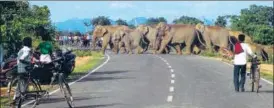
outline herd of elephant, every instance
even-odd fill
[[[127,26],[122,25],[108,26],[102,26],[100,25],[96,26],[93,32],[93,36],[92,43],[93,49],[95,49],[95,44],[97,39],[103,39],[102,46],[102,51],[104,54],[108,44],[114,53],[118,54],[119,53],[125,53],[132,54],[134,49],[137,54],[143,53],[149,49],[152,50],[152,54],[169,53],[172,47],[176,50],[176,54],[181,55],[182,53],[182,49],[185,48],[186,54],[198,54],[202,51],[209,50],[207,51],[222,53],[226,50],[232,52],[237,39],[235,36],[230,36],[228,29],[216,26],[206,26],[202,24],[193,25],[185,24],[169,24],[161,22],[156,25],[140,25],[133,29],[132,29]],[[267,53],[262,49],[258,51],[266,60]],[[194,47],[198,48],[200,50],[197,52],[193,51]]]

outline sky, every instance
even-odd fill
[[[269,6],[273,7],[273,1],[30,1],[30,5],[37,5],[41,6],[46,5],[48,6],[51,12],[51,20],[54,22],[61,22],[69,19],[80,18],[78,19],[89,18],[93,18],[99,16],[107,16],[111,19],[115,20],[119,18],[126,20],[130,20],[135,17],[164,17],[169,21],[167,22],[172,22],[176,18],[178,18],[183,15],[199,18],[200,19],[204,17],[208,19],[216,19],[220,15],[239,15],[241,9],[248,8],[252,4],[260,5]]]

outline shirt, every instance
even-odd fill
[[[50,42],[48,41],[46,41],[41,43],[40,42],[39,47],[41,54],[50,54],[52,51],[52,46]]]
[[[241,46],[243,50],[243,52],[239,54],[235,54],[234,59],[234,65],[243,65],[247,64],[247,61],[248,55],[253,56],[254,56],[254,55],[251,49],[248,44],[244,43],[241,43]]]
[[[25,46],[23,48],[19,50],[17,60],[17,65],[18,73],[25,73],[26,72],[25,68],[27,65],[28,64],[21,63],[20,60],[30,61],[29,62],[31,61],[31,49],[29,47]]]

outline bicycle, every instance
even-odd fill
[[[52,85],[56,78],[58,78],[58,82],[59,86],[61,92],[63,93],[68,105],[70,108],[74,107],[73,99],[72,95],[71,90],[65,78],[65,74],[62,71],[63,66],[62,65],[64,61],[63,59],[64,59],[63,57],[61,58],[56,59],[54,62],[51,62],[54,64],[55,70],[53,73],[53,76],[50,83],[50,87],[54,86]]]
[[[49,93],[45,90],[42,90],[41,85],[38,80],[37,80],[31,76],[31,73],[34,72],[29,70],[33,70],[36,66],[28,66],[26,67],[27,73],[21,73],[16,75],[16,78],[13,79],[9,82],[8,87],[9,98],[11,105],[12,106],[17,104],[17,108],[21,108],[22,103],[29,99],[34,101],[30,107],[31,108],[35,108],[38,103],[39,98],[40,98],[44,95]],[[17,91],[19,96],[20,97],[16,97],[15,102],[16,103],[10,101],[12,101],[11,98],[13,98],[11,94]],[[12,86],[15,84],[16,84],[18,88],[15,88],[18,90],[12,90]],[[24,84],[25,83],[27,84]],[[35,99],[32,99],[33,98]]]
[[[257,56],[256,58],[252,58],[251,61],[251,65],[250,76],[249,74],[251,81],[251,91],[254,92],[254,88],[258,94],[259,91],[259,88],[261,88],[259,81],[260,83],[260,60],[257,59]]]

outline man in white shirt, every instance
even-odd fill
[[[234,59],[234,81],[235,91],[238,92],[239,92],[239,88],[243,93],[245,91],[244,86],[246,78],[246,67],[248,55],[252,56],[254,58],[256,57],[255,53],[254,55],[251,49],[248,44],[244,43],[245,39],[245,35],[241,34],[238,37],[239,42],[240,40],[240,44],[243,50],[244,51],[238,54],[235,54]],[[240,81],[239,80],[239,75],[241,76]]]

